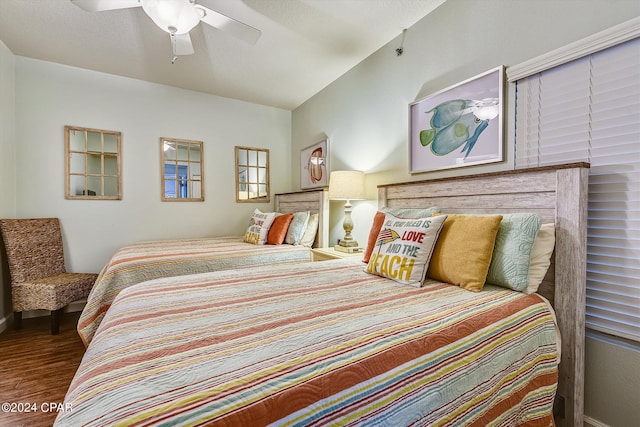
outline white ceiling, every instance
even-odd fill
[[[180,57],[175,64],[171,64],[172,52],[168,34],[159,29],[141,8],[96,12],[86,12],[66,0],[0,0],[0,39],[14,54],[212,94],[292,110],[401,33],[441,4],[445,0],[197,0],[200,4],[261,30],[262,34],[256,45],[250,45],[219,30],[201,23],[190,32],[196,54]]]

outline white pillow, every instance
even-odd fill
[[[243,241],[249,243],[259,245],[264,245],[266,241],[269,229],[275,218],[276,214],[275,212],[267,213],[262,213],[259,209],[255,209],[249,222],[249,224],[244,236]]]
[[[529,270],[528,288],[525,292],[528,294],[537,292],[538,288],[545,276],[550,266],[551,258],[555,244],[555,223],[547,223],[541,225],[540,229],[537,234],[531,251],[531,256]]]
[[[314,213],[309,216],[307,227],[301,240],[299,244],[308,247],[312,247],[315,241],[319,225],[319,213]]]

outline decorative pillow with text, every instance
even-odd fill
[[[259,209],[255,209],[249,222],[249,224],[244,236],[243,241],[249,243],[259,245],[265,244],[269,229],[276,215],[276,212],[266,213],[262,213]]]
[[[399,218],[425,218],[430,217],[435,213],[439,213],[440,209],[437,207],[423,208],[392,208],[384,207],[377,211],[374,217],[373,223],[369,235],[367,245],[363,258],[363,263],[368,263],[376,241],[378,234],[379,233],[386,214],[390,214]]]
[[[399,218],[387,213],[376,240],[365,272],[388,278],[400,283],[420,287],[425,278],[436,241],[447,215],[433,217],[413,219],[405,219]]]

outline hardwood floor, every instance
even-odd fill
[[[8,403],[13,406],[10,410],[23,410],[23,412],[7,412],[6,404],[0,407],[0,427],[27,426],[51,426],[57,415],[57,406],[62,403],[69,385],[82,358],[85,349],[77,333],[76,326],[80,312],[65,313],[60,328],[60,335],[50,335],[50,317],[23,319],[21,331],[14,331],[11,323],[0,335],[0,404]],[[30,412],[24,412],[26,403]]]

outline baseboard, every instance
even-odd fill
[[[80,301],[74,302],[70,304],[69,305],[66,310],[66,312],[75,312],[82,311],[84,308],[86,304],[86,300],[82,300]]]
[[[23,319],[38,317],[49,316],[51,311],[43,310],[31,310],[23,312]],[[70,304],[66,307],[65,312],[79,312],[83,310],[86,304],[86,300],[80,300]],[[10,313],[7,316],[0,318],[0,333],[4,332],[7,329],[9,320],[14,314]]]
[[[595,419],[585,415],[584,418],[584,427],[611,427]]]
[[[49,316],[51,312],[47,310],[28,310],[22,312],[22,318],[25,319]]]
[[[24,311],[22,315],[23,319],[38,317],[50,316],[50,311],[46,310],[27,310],[29,311]],[[72,302],[66,307],[65,312],[75,312],[82,311],[86,304],[86,300],[79,300],[81,301]],[[1,320],[0,322],[0,332],[2,327],[2,326],[12,314]]]

